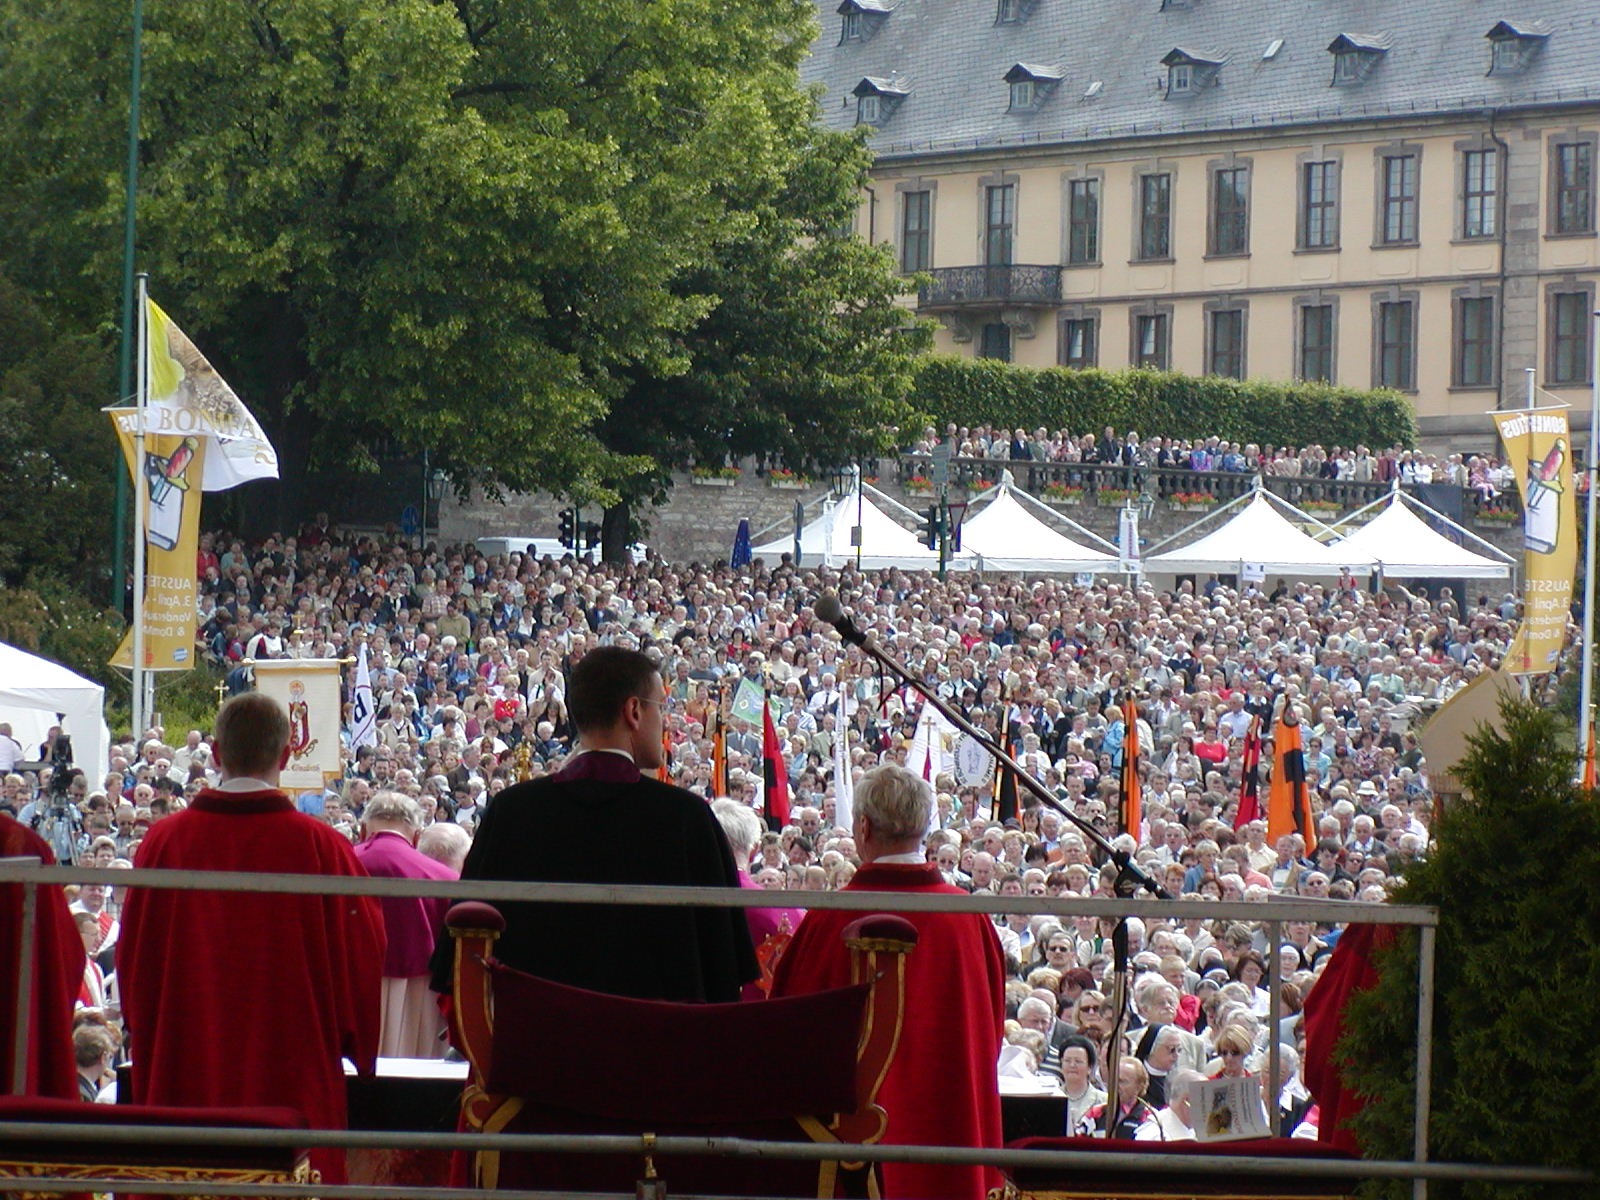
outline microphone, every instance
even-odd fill
[[[829,591],[821,594],[813,604],[814,615],[820,620],[832,626],[844,640],[859,647],[864,646],[867,640],[867,635],[856,627],[851,619],[844,611],[835,593]]]

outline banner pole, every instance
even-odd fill
[[[1591,365],[1591,403],[1587,457],[1584,466],[1584,476],[1587,486],[1585,557],[1584,615],[1582,624],[1580,697],[1577,750],[1580,775],[1584,768],[1592,716],[1594,653],[1594,619],[1596,592],[1596,522],[1597,516],[1596,465],[1600,455],[1600,312],[1592,314],[1591,349],[1594,359]]]
[[[132,713],[133,735],[136,747],[145,730],[148,719],[145,654],[145,588],[149,491],[145,471],[147,407],[149,382],[147,273],[139,273],[136,278],[136,373],[137,379],[133,466],[134,506],[133,533],[134,559],[132,669]]]

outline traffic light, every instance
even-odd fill
[[[564,508],[558,512],[558,537],[561,545],[568,549],[575,549],[577,544],[577,514],[574,508]]]
[[[599,547],[601,543],[601,524],[593,522],[586,522],[581,525],[583,536],[583,548],[587,550]]]
[[[939,504],[932,504],[928,508],[924,517],[919,521],[918,530],[919,539],[930,549],[937,549],[941,531],[940,508]]]

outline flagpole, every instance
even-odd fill
[[[133,467],[134,502],[133,537],[134,557],[132,666],[132,720],[135,746],[145,731],[147,722],[144,613],[148,510],[148,486],[145,473],[146,427],[149,381],[147,273],[139,273],[136,278],[136,373],[137,377]]]
[[[1596,557],[1597,483],[1596,466],[1600,456],[1600,313],[1595,313],[1592,320],[1591,347],[1594,358],[1591,376],[1591,404],[1587,458],[1584,465],[1587,485],[1584,608],[1584,620],[1582,629],[1579,722],[1577,746],[1580,764],[1586,759],[1592,720],[1596,578]]]

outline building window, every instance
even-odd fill
[[[1023,111],[1030,110],[1034,107],[1036,96],[1036,82],[1032,79],[1017,79],[1010,84],[1010,99],[1009,104],[1012,111]]]
[[[1005,24],[1018,22],[1022,18],[1023,8],[1022,0],[999,0],[998,8],[997,23]]]
[[[1595,233],[1595,196],[1593,166],[1595,142],[1591,141],[1560,142],[1554,146],[1552,191],[1553,215],[1552,232],[1559,235]]]
[[[1337,248],[1339,241],[1339,163],[1335,160],[1303,163],[1301,176],[1300,231],[1300,248],[1305,249],[1320,249]]]
[[[1552,292],[1550,302],[1550,350],[1547,378],[1550,383],[1560,385],[1584,384],[1590,382],[1591,360],[1590,340],[1592,297],[1590,292]]]
[[[1167,313],[1147,313],[1134,315],[1134,342],[1132,360],[1135,367],[1163,370],[1168,368],[1169,324]]]
[[[986,186],[984,250],[985,265],[992,266],[1010,265],[1013,260],[1016,184]]]
[[[904,193],[901,257],[901,271],[907,274],[928,270],[932,266],[931,245],[931,192],[924,190]]]
[[[1212,204],[1210,228],[1210,254],[1215,256],[1240,255],[1248,252],[1249,171],[1244,167],[1227,167],[1212,171]]]
[[[1378,368],[1374,385],[1409,392],[1415,388],[1415,302],[1410,300],[1380,301],[1377,316]]]
[[[858,9],[849,9],[842,15],[842,32],[841,41],[845,42],[862,40],[863,35],[864,19],[862,12]]]
[[[1297,369],[1298,379],[1307,382],[1333,383],[1334,377],[1335,307],[1330,304],[1307,304],[1299,308],[1299,351]]]
[[[1492,149],[1464,151],[1462,158],[1463,179],[1462,191],[1461,237],[1466,239],[1495,237],[1497,230],[1497,152]]]
[[[1140,204],[1138,258],[1146,260],[1171,258],[1170,226],[1171,204],[1171,175],[1167,173],[1146,174],[1139,178]]]
[[[1065,319],[1062,324],[1060,360],[1063,366],[1076,369],[1088,369],[1097,365],[1097,320],[1091,317]]]
[[[1349,51],[1335,55],[1334,84],[1339,85],[1352,84],[1360,81],[1365,74],[1366,56],[1359,52]]]
[[[1007,324],[996,322],[983,325],[979,354],[983,358],[1010,362],[1012,357],[1011,329]]]
[[[859,96],[858,101],[857,124],[876,125],[881,121],[882,107],[882,97],[870,94]]]
[[[1069,216],[1068,265],[1096,264],[1100,257],[1098,242],[1099,194],[1100,179],[1092,177],[1070,180],[1069,185]]]
[[[1381,214],[1380,245],[1414,244],[1417,240],[1418,194],[1418,157],[1414,154],[1385,155],[1381,160]]]
[[[1454,386],[1462,388],[1493,388],[1496,376],[1496,303],[1494,297],[1459,297],[1456,302]]]
[[[1178,63],[1169,67],[1169,95],[1182,95],[1189,94],[1193,88],[1194,75],[1192,64]]]
[[[1209,354],[1207,366],[1207,374],[1240,380],[1244,377],[1245,349],[1245,315],[1242,309],[1220,309],[1209,313]]]

